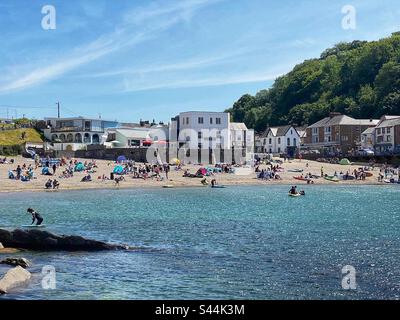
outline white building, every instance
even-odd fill
[[[214,148],[226,149],[230,148],[230,113],[210,112],[183,112],[178,117],[178,134],[177,136],[180,147],[185,144],[191,149],[209,149],[207,148],[216,149]]]
[[[47,128],[43,130],[45,137],[52,142],[53,148],[56,150],[63,150],[70,151],[83,150],[87,148],[87,145],[97,144],[101,144],[102,138],[107,128],[114,128],[118,127],[118,122],[99,119],[92,119],[81,117],[75,117],[71,118],[44,118],[47,124]]]
[[[374,139],[375,128],[373,127],[371,127],[367,129],[361,134],[361,149],[365,150],[366,149],[374,150],[375,137]]]
[[[170,148],[193,150],[213,150],[213,157],[220,155],[215,153],[216,150],[229,150],[236,149],[243,150],[243,158],[250,159],[252,156],[254,145],[254,131],[247,128],[245,124],[241,123],[230,123],[230,113],[216,112],[195,111],[191,112],[183,112],[173,119],[170,125],[170,138],[169,142]],[[201,157],[199,151],[199,161]],[[173,141],[177,141],[175,145]],[[211,162],[215,162],[213,159]]]
[[[301,137],[297,131],[293,126],[287,125],[289,126],[272,127],[267,130],[261,138],[260,136],[261,144],[260,141],[257,144],[259,149],[261,149],[261,153],[278,154],[286,154],[293,157],[300,146]]]
[[[129,127],[113,128],[107,129],[106,134],[106,139],[103,144],[108,148],[136,148],[149,147],[155,144],[161,145],[166,145],[168,140],[168,126],[160,125],[155,125],[151,127],[144,127],[140,126],[134,127]]]
[[[399,153],[400,151],[400,116],[384,116],[374,130],[375,150],[378,154],[385,153],[394,153],[392,152]]]
[[[246,154],[246,160],[249,161],[251,160],[254,153],[255,135],[253,129],[248,129],[244,123],[230,123],[230,144],[233,149],[244,149]]]

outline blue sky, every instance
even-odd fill
[[[268,88],[276,77],[289,71],[298,63],[310,58],[318,57],[323,50],[341,41],[380,39],[400,30],[400,8],[397,0],[330,1],[326,0],[207,0],[68,0],[2,0],[0,4],[0,72],[0,117],[5,117],[8,109],[9,116],[20,117],[24,114],[30,117],[56,116],[55,102],[61,101],[61,116],[88,116],[121,121],[137,121],[141,118],[167,121],[181,111],[198,110],[223,111],[245,93],[255,94],[259,90]],[[342,9],[343,5],[353,5],[357,11],[357,29],[345,31],[342,26]],[[44,5],[53,5],[56,10],[57,30],[43,30],[41,23],[43,16],[41,10]]]

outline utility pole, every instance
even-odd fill
[[[59,102],[55,103],[57,104],[57,108],[58,118],[60,118],[60,103]]]

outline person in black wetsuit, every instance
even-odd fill
[[[43,220],[42,216],[37,212],[33,209],[28,207],[27,212],[32,215],[32,226],[37,220],[36,225],[39,226],[42,224]]]

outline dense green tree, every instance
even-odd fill
[[[360,41],[354,41],[350,43],[340,43],[333,47],[324,51],[318,59],[307,60],[297,66],[289,73],[276,79],[272,87],[261,91],[254,96],[247,94],[243,96],[227,111],[231,112],[233,121],[243,122],[259,131],[264,131],[268,125],[279,125],[286,124],[303,125],[315,122],[328,115],[332,111],[344,113],[354,117],[363,118],[379,117],[385,114],[400,114],[400,31],[387,38],[372,42]]]

